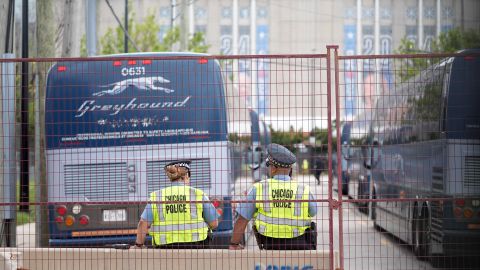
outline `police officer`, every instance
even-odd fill
[[[148,231],[152,238],[152,244],[154,247],[167,248],[207,248],[209,240],[209,229],[215,229],[218,225],[217,213],[213,205],[209,201],[208,197],[201,190],[189,186],[191,173],[190,168],[191,161],[177,161],[169,163],[165,167],[165,171],[172,184],[170,186],[154,192],[150,193],[150,202],[160,201],[165,203],[152,203],[148,204],[142,214],[137,227],[137,235],[135,247],[140,248],[144,247],[146,233]]]
[[[248,193],[246,198],[248,202],[240,203],[237,207],[237,218],[230,244],[229,249],[243,249],[241,242],[246,227],[250,219],[255,218],[253,229],[260,249],[295,250],[316,249],[316,232],[315,223],[311,222],[311,218],[316,215],[316,204],[312,195],[309,191],[309,187],[291,180],[292,166],[296,161],[296,156],[286,148],[277,144],[270,144],[267,148],[268,155],[266,162],[268,168],[270,179],[255,183]],[[294,200],[304,200],[303,202]]]

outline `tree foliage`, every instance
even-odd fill
[[[458,28],[455,28],[440,34],[440,36],[432,41],[431,48],[431,53],[453,53],[464,49],[473,48],[480,48],[480,31],[471,29],[464,31]],[[405,81],[414,76],[429,66],[441,60],[442,58],[430,57],[428,58],[412,58],[404,60],[401,64],[402,65],[399,71],[399,76],[401,81]],[[429,53],[418,48],[415,42],[404,38],[395,52],[399,54],[408,54]]]
[[[180,41],[181,33],[179,27],[170,28],[165,34],[161,40],[158,35],[160,31],[160,26],[156,21],[156,17],[152,14],[147,16],[143,22],[137,22],[135,15],[133,12],[129,16],[128,31],[129,35],[139,49],[137,50],[129,41],[129,52],[155,52],[172,51],[173,47]],[[99,52],[102,54],[116,54],[124,52],[124,33],[121,27],[119,26],[113,28],[108,28],[103,36],[99,40]],[[205,44],[205,41],[203,33],[197,32],[189,39],[188,50],[192,52],[206,53],[210,46]],[[87,56],[86,43],[86,39],[82,36],[81,45],[81,56]]]

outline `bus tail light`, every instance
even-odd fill
[[[64,218],[62,216],[58,216],[55,218],[55,222],[58,224],[62,224],[64,222]]]
[[[465,205],[465,200],[463,199],[459,199],[455,200],[455,205],[459,207],[464,207]]]
[[[58,72],[65,72],[67,70],[66,66],[58,66],[57,69]]]
[[[57,206],[56,211],[60,216],[64,216],[67,212],[67,207],[64,205],[59,205],[61,206]]]
[[[152,60],[146,59],[142,61],[143,66],[144,65],[148,65],[152,64]]]
[[[70,215],[66,217],[65,220],[65,225],[68,226],[72,226],[75,222],[75,218],[72,216]]]
[[[208,59],[206,58],[200,58],[198,61],[199,64],[204,64],[208,63]]]
[[[136,60],[128,60],[127,64],[130,65],[136,65],[137,64]]]
[[[120,61],[114,61],[113,64],[113,66],[121,66],[122,64],[122,62]]]
[[[454,209],[454,213],[455,217],[460,218],[462,216],[463,212],[461,208],[457,207],[455,208]]]
[[[79,223],[82,225],[88,225],[89,223],[89,217],[86,215],[82,215],[79,219]]]
[[[463,212],[463,216],[466,218],[472,218],[473,216],[473,210],[469,208],[465,208]]]

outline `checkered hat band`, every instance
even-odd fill
[[[270,156],[267,156],[268,161],[273,165],[276,167],[289,168],[291,167],[291,163],[289,166],[289,164],[279,163],[279,162],[275,160],[269,155]]]
[[[185,163],[176,163],[178,164],[174,164],[180,167],[184,167],[188,169],[190,169],[190,168],[189,164]]]

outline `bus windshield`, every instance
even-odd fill
[[[203,59],[199,60],[174,60],[143,60],[71,62],[59,63],[49,72],[46,105],[46,133],[48,149],[80,147],[100,147],[130,145],[184,143],[212,141],[227,141],[226,113],[222,88],[222,79],[216,61]]]

